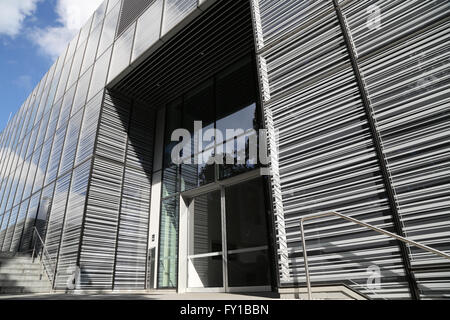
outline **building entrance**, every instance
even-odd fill
[[[269,241],[262,179],[258,178],[229,185],[219,184],[193,195],[183,196],[186,217],[179,226],[187,231],[184,237],[180,239],[180,250],[185,251],[179,254],[184,263],[180,259],[180,289],[191,292],[200,292],[270,291],[270,266],[268,245]],[[187,240],[183,247],[182,243],[183,239]]]

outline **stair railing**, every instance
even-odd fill
[[[331,212],[317,213],[303,216],[300,220],[300,227],[302,243],[307,287],[308,295],[308,299],[311,300],[312,298],[312,292],[311,287],[307,253],[306,246],[306,242],[304,232],[304,221],[311,220],[328,216],[336,216],[342,219],[349,221],[390,237],[411,245],[420,248],[429,252],[440,256],[446,259],[450,260],[450,255],[438,250],[417,242],[410,239],[406,238],[385,230],[371,225],[351,217],[349,217],[335,211],[329,211]]]
[[[56,269],[56,264],[53,259],[50,255],[45,244],[45,243],[39,233],[38,229],[35,226],[33,229],[33,235],[32,239],[34,239],[33,249],[32,254],[32,258],[34,262],[34,256],[39,257],[39,260],[44,268],[53,289]],[[39,244],[39,247],[36,246]]]

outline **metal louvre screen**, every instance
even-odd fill
[[[405,234],[412,239],[440,250],[450,252],[450,155],[449,150],[450,124],[450,70],[450,42],[449,1],[358,1],[350,3],[343,8],[355,46],[361,70],[377,124],[377,129],[383,143],[383,153],[387,162],[396,196],[396,203],[404,228]],[[411,264],[423,298],[441,298],[450,296],[450,281],[448,277],[449,266],[444,266],[445,260],[417,248],[410,247]],[[378,21],[374,16],[374,22],[360,13],[368,11],[380,14]],[[364,27],[367,22],[376,24],[370,29]]]
[[[438,249],[448,250],[448,201],[448,175],[445,170],[448,166],[448,152],[444,148],[445,136],[448,140],[448,82],[448,41],[442,33],[448,23],[447,1],[431,1],[422,7],[423,1],[284,1],[252,0],[254,27],[258,51],[260,82],[268,128],[273,128],[271,149],[278,148],[278,157],[274,160],[272,155],[273,189],[278,226],[281,286],[305,285],[304,266],[298,218],[306,214],[335,210],[382,228],[395,231],[398,226],[396,212],[402,213],[405,233]],[[411,278],[406,277],[405,260],[398,243],[378,234],[332,218],[306,222],[305,228],[310,269],[313,285],[344,283],[373,298],[410,298]],[[416,51],[424,53],[421,76],[432,76],[433,89],[413,91],[407,83],[419,80],[414,68]],[[383,29],[370,35],[367,31],[368,7],[378,3],[382,6]],[[438,290],[430,296],[444,296],[449,288],[447,280],[440,280],[437,270],[431,277],[428,287],[418,285],[424,298],[433,286]],[[371,107],[375,112],[375,120],[363,101],[359,78],[353,62],[354,57],[365,81]],[[385,156],[392,175],[387,177],[381,166]],[[397,191],[394,205],[390,200],[386,186]],[[383,154],[378,150],[379,134],[384,144]],[[417,249],[416,257],[433,258]],[[378,123],[378,131],[373,131],[372,122]],[[339,20],[340,9],[345,21]],[[353,39],[349,42],[343,30]],[[374,275],[378,282],[373,286]]]
[[[106,92],[102,108],[93,169],[88,196],[80,259],[82,289],[144,289],[146,265],[151,183],[151,169],[153,148],[154,118],[152,111],[133,104],[127,99],[114,97]]]
[[[91,161],[87,161],[74,170],[67,205],[65,220],[61,240],[58,259],[56,280],[55,289],[66,289],[67,287],[70,276],[74,273],[77,262],[82,222],[85,205],[86,193],[91,166]]]

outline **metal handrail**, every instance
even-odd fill
[[[41,247],[40,254],[40,261],[46,272],[49,280],[50,280],[52,287],[53,287],[54,278],[56,270],[55,271],[56,267],[54,261],[48,251],[44,241],[43,240],[39,233],[38,229],[34,226],[33,231],[33,238],[38,239],[40,243]],[[36,252],[36,242],[35,240],[33,246],[32,258],[33,260]],[[49,269],[46,262],[41,260],[43,260],[43,256],[45,256],[44,259],[49,260],[49,265],[50,263],[51,270],[49,270]],[[38,236],[35,238],[34,236]],[[39,255],[39,252],[38,254],[35,255]]]
[[[438,250],[398,235],[380,228],[371,225],[351,217],[349,217],[335,211],[329,211],[331,212],[320,213],[303,216],[300,220],[300,226],[302,242],[306,278],[308,294],[308,297],[311,301],[312,295],[309,270],[307,254],[306,247],[306,243],[304,233],[304,221],[310,220],[333,215],[346,220],[354,223],[368,228],[372,230],[403,242],[412,245],[450,260],[450,255]]]

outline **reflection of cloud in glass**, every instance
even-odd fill
[[[197,0],[166,0],[164,11],[163,31],[161,32],[164,34],[185,18],[185,17],[197,7]]]

